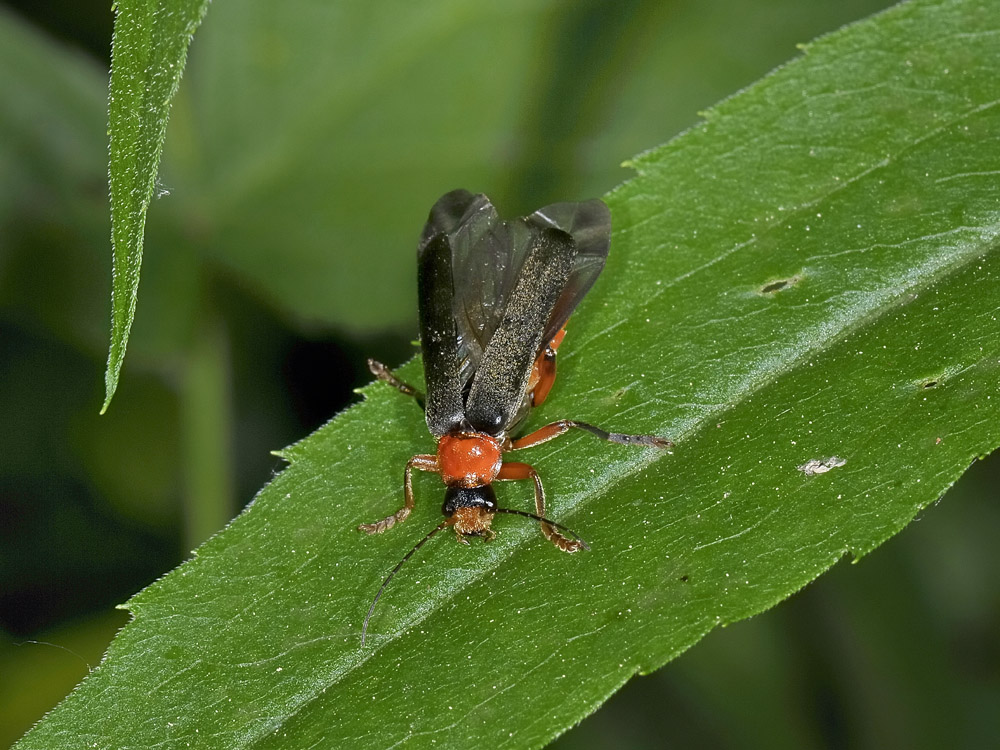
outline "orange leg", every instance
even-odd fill
[[[563,434],[572,428],[582,429],[602,439],[619,444],[655,447],[666,449],[672,448],[674,443],[664,438],[651,435],[633,435],[608,432],[587,423],[573,420],[560,420],[544,426],[533,432],[511,442],[511,450],[531,447],[551,440]]]
[[[382,533],[391,528],[397,523],[405,521],[414,507],[414,502],[412,484],[412,470],[415,468],[422,471],[437,472],[438,468],[436,456],[429,454],[416,454],[407,462],[404,475],[404,506],[395,513],[375,523],[359,525],[358,529],[369,534]]]
[[[512,481],[530,479],[534,480],[536,513],[540,517],[545,518],[545,503],[544,490],[539,476],[533,467],[525,463],[513,462],[505,462],[497,476],[498,480]],[[545,537],[561,550],[572,553],[580,549],[584,545],[579,541],[570,539],[564,536],[548,523],[542,521],[541,526],[542,533]]]
[[[529,389],[531,393],[532,407],[538,407],[545,401],[554,383],[557,374],[556,365],[557,350],[566,334],[564,326],[553,338],[538,356],[535,362],[531,376]]]

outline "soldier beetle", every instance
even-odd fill
[[[464,544],[470,535],[493,539],[492,521],[496,513],[514,514],[538,521],[543,535],[559,549],[571,553],[588,546],[576,533],[546,517],[545,493],[538,473],[527,463],[504,461],[504,453],[543,444],[576,427],[613,443],[668,449],[673,443],[658,436],[615,433],[575,420],[557,420],[521,437],[512,439],[532,408],[543,404],[555,380],[557,351],[564,338],[567,319],[602,271],[610,247],[611,215],[602,200],[554,204],[515,220],[501,220],[487,196],[457,189],[440,198],[431,211],[418,246],[418,287],[420,338],[427,391],[425,395],[373,359],[368,364],[374,376],[414,399],[424,408],[427,427],[437,442],[437,453],[413,455],[404,471],[404,505],[396,513],[358,529],[369,534],[381,533],[406,520],[414,506],[412,470],[439,473],[445,485],[444,520],[417,543],[384,579],[363,622],[362,647],[374,608],[392,577],[432,537],[450,525]],[[491,482],[529,480],[534,482],[535,513],[499,507]]]

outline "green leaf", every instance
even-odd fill
[[[106,376],[106,394],[102,411],[106,410],[115,391],[136,306],[146,213],[153,195],[171,101],[176,94],[191,38],[207,10],[208,0],[159,0],[155,2],[121,0],[115,4],[116,13],[109,98],[110,182],[112,217],[113,269],[111,338]]]
[[[427,474],[417,478],[418,507],[408,522],[377,538],[353,529],[399,507],[402,466],[410,454],[432,449],[416,405],[378,383],[365,389],[368,398],[284,453],[291,463],[232,525],[200,548],[194,559],[136,596],[128,605],[136,618],[112,644],[105,662],[18,747],[195,745],[206,747],[540,746],[588,714],[632,675],[658,668],[716,627],[764,611],[803,586],[848,553],[861,556],[892,535],[944,492],[974,459],[1000,444],[999,251],[1000,95],[997,3],[913,1],[811,44],[803,57],[707,113],[705,124],[633,162],[640,175],[608,196],[616,226],[609,268],[571,323],[556,389],[531,424],[572,416],[619,430],[665,433],[678,443],[674,455],[603,444],[586,435],[568,436],[525,453],[547,484],[552,516],[580,532],[593,550],[570,557],[558,552],[529,524],[500,516],[497,541],[468,547],[436,538],[393,581],[372,618],[368,648],[359,648],[360,623],[383,576],[439,518],[440,483]],[[529,508],[531,489],[517,483],[500,488],[502,505]],[[419,380],[413,364],[401,374]]]

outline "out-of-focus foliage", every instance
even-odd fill
[[[5,415],[0,473],[0,673],[18,700],[0,696],[0,745],[15,738],[93,664],[122,617],[100,613],[169,568],[251,496],[276,465],[265,452],[300,437],[350,398],[350,387],[364,381],[363,355],[402,360],[413,332],[412,243],[428,205],[443,190],[461,184],[488,192],[513,213],[553,200],[599,195],[630,174],[616,163],[696,122],[696,113],[790,57],[794,44],[878,9],[880,3],[718,2],[509,4],[508,15],[485,17],[477,4],[428,5],[424,17],[400,16],[387,4],[355,22],[360,31],[345,40],[349,11],[328,3],[242,4],[241,10],[215,3],[195,41],[169,129],[163,174],[150,212],[138,313],[120,391],[108,416],[98,420],[108,321],[110,233],[106,205],[106,45],[92,56],[79,51],[62,19],[107,17],[108,5],[23,3],[56,38],[0,10],[0,404]],[[718,746],[802,746],[801,737],[861,746],[941,746],[930,727],[949,726],[971,738],[995,736],[997,655],[990,636],[1000,624],[987,532],[997,524],[972,484],[951,492],[945,507],[857,568],[846,566],[776,612],[714,635],[673,667],[639,682],[607,711],[561,741],[566,747],[604,737],[694,745],[714,731]],[[444,83],[440,59],[477,72],[472,90]],[[206,398],[227,404],[206,427],[192,424]],[[196,498],[218,487],[204,521],[195,521]],[[343,267],[375,280],[345,289]],[[509,41],[517,23],[522,37],[494,49],[484,40]],[[487,52],[492,64],[483,72],[474,63]],[[74,652],[27,642],[51,641]]]

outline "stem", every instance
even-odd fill
[[[183,508],[185,521],[184,540],[187,550],[193,549],[226,524],[233,514],[232,404],[228,333],[221,318],[211,312],[199,328],[189,352],[180,393],[182,457],[184,472]]]

